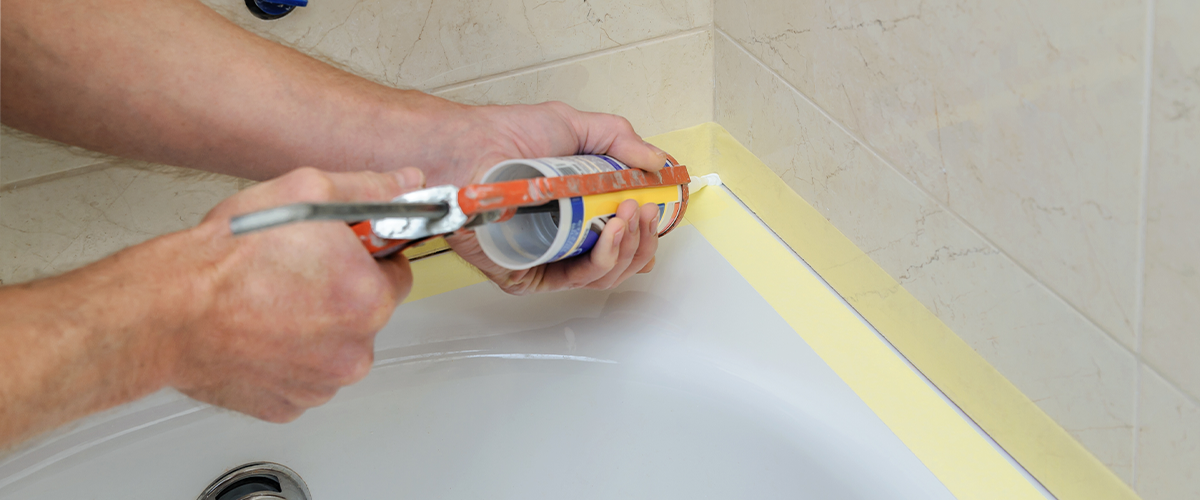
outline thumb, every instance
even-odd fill
[[[631,137],[618,136],[606,153],[632,167],[651,172],[656,172],[667,164],[667,153],[655,146],[644,141],[631,131]]]
[[[404,193],[425,187],[425,176],[421,170],[414,168],[405,168],[385,173],[367,172],[341,173],[331,173],[327,175],[332,187],[330,201],[380,201],[389,200]]]
[[[568,108],[574,112],[573,121],[577,136],[582,138],[580,153],[591,154],[607,154],[632,167],[651,172],[655,172],[664,167],[667,162],[667,154],[660,149],[644,141],[635,131],[631,123],[625,118],[610,114],[581,112]]]

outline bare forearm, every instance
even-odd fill
[[[261,179],[273,177],[302,165],[315,165],[327,170],[391,170],[409,165],[436,170],[441,152],[430,150],[431,142],[445,143],[469,126],[464,107],[422,93],[388,88],[333,68],[289,48],[262,39],[235,26],[195,0],[11,0],[4,5],[2,56],[2,107],[4,123],[43,136],[111,154]]]
[[[84,415],[139,398],[164,386],[171,356],[164,347],[177,326],[187,320],[197,282],[176,278],[183,271],[162,265],[173,261],[172,255],[189,245],[189,233],[180,233],[143,244],[75,272],[22,285],[0,288],[0,363],[6,376],[0,377],[0,449]]]
[[[345,223],[332,221],[297,224],[241,236],[230,234],[230,218],[236,214],[296,202],[381,201],[422,186],[422,173],[409,168],[385,175],[367,172],[330,174],[311,169],[299,169],[277,179],[255,185],[219,203],[198,226],[139,244],[69,274],[25,284],[0,288],[0,449],[82,416],[138,398],[167,385],[195,398],[280,423],[294,419],[307,408],[324,403],[340,388],[364,377],[372,364],[374,336],[411,288],[411,273],[403,256],[377,260],[363,251],[360,241]]]

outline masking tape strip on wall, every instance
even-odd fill
[[[842,296],[896,348],[1053,494],[1062,500],[1138,499],[1131,489],[905,289],[717,123],[710,123],[650,138],[650,142],[675,155],[695,175],[718,172],[726,186]],[[1011,498],[958,482],[986,481],[989,470],[955,470],[958,453],[976,453],[954,449],[964,444],[929,435],[919,422],[910,422],[903,408],[891,408],[886,387],[871,387],[879,381],[857,380],[855,364],[870,364],[838,357],[844,353],[819,347],[826,339],[805,339],[860,396],[959,498]],[[705,235],[717,247],[727,236]],[[848,362],[846,374],[838,368]]]

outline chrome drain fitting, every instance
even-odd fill
[[[296,472],[285,466],[269,462],[253,462],[238,467],[228,472],[212,482],[200,495],[196,500],[312,500],[306,484]]]

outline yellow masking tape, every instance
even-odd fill
[[[410,263],[414,279],[413,288],[404,301],[406,303],[483,282],[488,280],[480,271],[464,261],[451,251],[415,260]]]
[[[694,176],[716,171],[742,201],[844,297],[853,297],[852,305],[924,374],[1058,498],[1065,500],[1137,499],[1136,494],[855,245],[722,128],[710,123],[648,139],[687,165]],[[874,372],[878,364],[894,358],[890,353],[877,359],[857,350],[868,343],[852,347],[836,335],[806,335],[805,339],[958,498],[1021,498],[1034,493],[1015,484],[1012,468],[987,455],[996,453],[963,433],[958,415],[921,415],[916,407],[934,404],[903,375]],[[701,191],[693,200],[686,215],[787,320],[799,305],[780,288],[786,280],[773,268],[783,259],[765,256],[759,248],[749,254],[730,246],[749,236],[743,230],[706,221],[721,221],[720,212]],[[765,242],[763,249],[778,247]]]
[[[852,305],[919,369],[1055,495],[1064,500],[1135,499],[1137,495],[841,233],[721,127],[710,123],[647,139],[685,163],[692,175],[719,173],[724,183],[843,297],[855,297]],[[841,306],[792,256],[721,190],[711,189],[693,194],[683,225],[693,224],[754,287],[861,398],[959,499],[1041,498],[1028,483],[881,342]],[[407,302],[485,281],[480,273],[453,254],[440,254],[413,262],[415,284]],[[886,290],[886,294],[859,293]]]
[[[731,200],[718,200],[729,196],[723,190],[709,189],[696,193],[692,202],[705,210],[689,211],[686,217],[813,349],[892,430],[958,499],[1041,499],[1040,493],[1003,457],[848,309],[782,245],[748,213]]]
[[[448,244],[444,238],[439,236],[417,244],[405,249],[402,253],[410,260],[415,260],[420,259],[446,251],[450,249]]]

